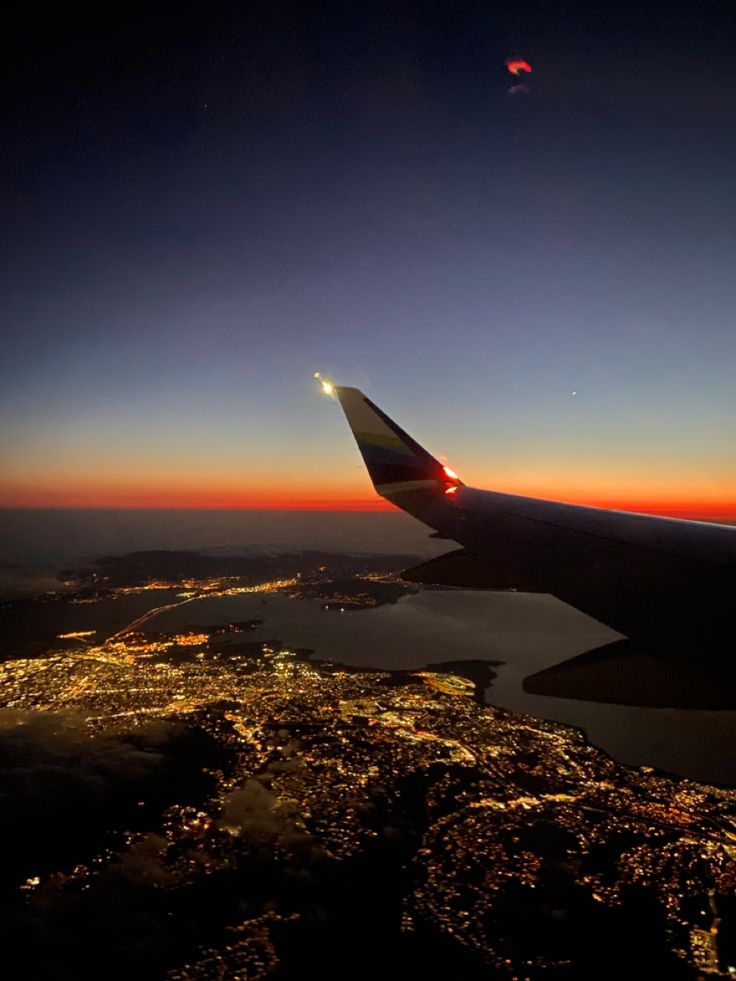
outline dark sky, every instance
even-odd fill
[[[365,479],[340,415],[315,397],[311,374],[318,369],[343,384],[358,384],[434,451],[446,451],[464,478],[499,489],[563,498],[736,504],[733,420],[736,407],[736,7],[731,3],[343,3],[205,3],[15,11],[5,30],[2,180],[2,453],[8,465],[0,503],[245,503],[291,494],[295,500],[369,497]],[[531,62],[530,94],[510,95],[505,60],[514,55]]]

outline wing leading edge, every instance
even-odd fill
[[[361,392],[356,388],[338,387],[336,392],[377,493],[423,521],[434,502],[451,488],[462,486],[460,481]]]
[[[605,693],[600,700],[647,704],[692,704],[695,691],[702,707],[736,707],[736,660],[733,656],[732,611],[736,587],[736,528],[719,525],[564,504],[466,487],[356,388],[337,388],[337,393],[377,492],[465,549],[405,574],[416,581],[487,588],[518,588],[551,593],[629,638],[626,648],[608,646],[600,659],[604,667],[592,672],[589,659],[576,665],[577,658],[528,678],[526,688],[539,694],[594,698],[592,688]],[[643,683],[633,686],[634,697],[621,679],[631,675],[632,654],[641,653],[650,659]],[[682,677],[682,697],[678,698],[671,683],[673,674]],[[651,666],[666,663],[667,685]],[[705,689],[714,691],[710,705]],[[653,695],[648,703],[644,696],[648,689]],[[603,684],[604,675],[616,683]],[[574,673],[584,672],[583,683]]]

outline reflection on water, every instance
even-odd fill
[[[450,660],[485,659],[504,662],[486,698],[490,704],[585,728],[591,740],[623,763],[650,765],[709,782],[736,783],[736,713],[634,708],[536,696],[525,693],[520,685],[525,676],[614,639],[619,635],[550,596],[515,593],[486,593],[437,590],[404,596],[394,605],[352,611],[324,610],[322,603],[275,594],[266,599],[261,595],[207,598],[159,615],[147,623],[147,629],[164,631],[183,628],[189,624],[216,624],[259,617],[265,621],[252,634],[254,640],[277,639],[291,647],[314,648],[316,657],[352,665],[390,669],[413,668]]]

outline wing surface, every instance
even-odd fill
[[[607,672],[625,668],[633,650],[676,666],[681,677],[708,675],[708,684],[736,685],[733,612],[736,595],[736,527],[579,506],[467,487],[357,389],[340,387],[337,392],[377,492],[433,528],[438,536],[456,541],[465,549],[406,574],[408,578],[476,588],[518,588],[551,593],[629,638],[626,655],[606,653]],[[555,676],[538,674],[534,683],[560,696],[572,674],[556,672]],[[586,690],[596,677],[588,662],[577,666],[585,670]],[[656,671],[639,672],[655,684]],[[576,681],[571,690],[583,691]]]

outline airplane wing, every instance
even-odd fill
[[[628,638],[525,678],[524,688],[534,693],[631,704],[721,708],[736,708],[736,662],[733,637],[736,590],[736,527],[565,504],[467,487],[356,388],[337,387],[336,392],[377,492],[433,529],[438,536],[455,541],[464,548],[404,573],[407,579],[476,588],[510,588],[550,593]]]

